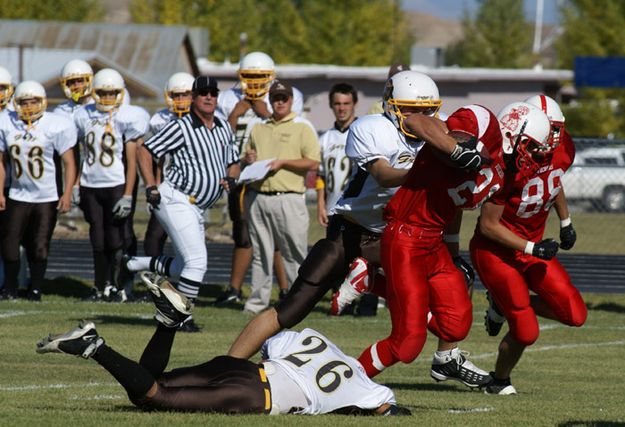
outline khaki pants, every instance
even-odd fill
[[[274,250],[278,248],[283,259],[289,285],[297,278],[298,270],[306,255],[309,223],[309,217],[303,194],[291,193],[275,195],[265,195],[251,191],[246,198],[246,207],[249,217],[250,238],[253,248],[251,293],[243,309],[256,313],[269,306],[273,277],[273,264]]]

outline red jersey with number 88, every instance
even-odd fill
[[[561,189],[561,178],[571,165],[575,156],[575,147],[570,135],[564,131],[559,145],[554,151],[550,162],[538,168],[537,172],[530,176],[525,176],[519,173],[507,176],[502,190],[493,196],[491,201],[496,204],[505,206],[500,222],[520,237],[536,242],[542,239],[549,211]]]
[[[419,153],[404,183],[387,205],[384,216],[387,221],[395,220],[427,229],[442,230],[452,221],[458,209],[474,209],[478,207],[503,185],[504,174],[503,169],[502,136],[497,118],[490,110],[478,105],[468,105],[454,112],[446,121],[449,131],[461,131],[477,138],[479,147],[482,143],[488,152],[492,163],[476,172],[470,172],[450,165],[446,159],[447,155],[437,151],[434,147],[426,144]]]

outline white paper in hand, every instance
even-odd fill
[[[251,164],[244,168],[240,175],[238,182],[241,183],[248,183],[264,179],[269,171],[269,164],[274,160],[273,158],[255,162]]]

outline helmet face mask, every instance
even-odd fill
[[[102,69],[94,76],[93,91],[92,95],[96,103],[96,107],[99,111],[108,112],[112,111],[117,108],[122,104],[124,95],[124,89],[125,85],[122,76],[116,71],[112,69]]]
[[[93,72],[89,64],[81,60],[73,60],[66,63],[61,72],[60,83],[66,97],[73,100],[75,102],[92,94],[93,86]]]
[[[189,112],[192,101],[192,89],[194,78],[189,73],[180,72],[171,76],[166,85],[164,93],[165,101],[169,111],[176,114],[180,117]]]
[[[15,95],[13,100],[14,106],[19,118],[30,126],[35,121],[42,117],[47,107],[47,98],[44,87],[36,81],[24,81],[18,85],[15,91]]]
[[[242,91],[247,99],[252,100],[263,99],[268,92],[272,83],[276,77],[273,60],[267,55],[262,52],[251,52],[244,57],[241,61],[238,75],[241,85]]]
[[[513,158],[518,171],[527,176],[531,175],[543,165],[552,160],[553,148],[549,142],[551,135],[551,125],[546,114],[532,104],[521,102],[517,102],[508,105],[501,110],[497,116],[500,123],[500,127],[502,132],[504,153]]]
[[[438,89],[433,80],[426,75],[418,72],[409,70],[397,73],[387,80],[383,97],[383,103],[384,113],[403,134],[409,138],[418,139],[416,135],[407,130],[404,124],[404,120],[411,114],[424,114],[430,116],[435,116],[441,106]]]

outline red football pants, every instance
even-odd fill
[[[381,240],[381,260],[386,280],[386,299],[392,322],[392,330],[389,336],[366,349],[359,358],[367,373],[371,377],[376,375],[384,369],[398,362],[410,363],[420,354],[426,339],[428,327],[436,336],[450,342],[460,341],[468,335],[472,321],[472,307],[462,273],[456,268],[439,232],[421,229],[393,221],[387,225]],[[432,313],[432,318],[428,324],[428,312]],[[379,291],[375,286],[374,292]]]
[[[554,316],[563,324],[579,327],[584,324],[587,316],[587,309],[579,292],[574,286],[564,268],[556,258],[547,261],[502,246],[481,236],[475,236],[470,243],[471,260],[481,280],[508,321],[511,337],[525,346],[533,344],[539,337],[539,326],[536,314],[530,303],[530,290],[537,294],[539,299],[548,306]]]

